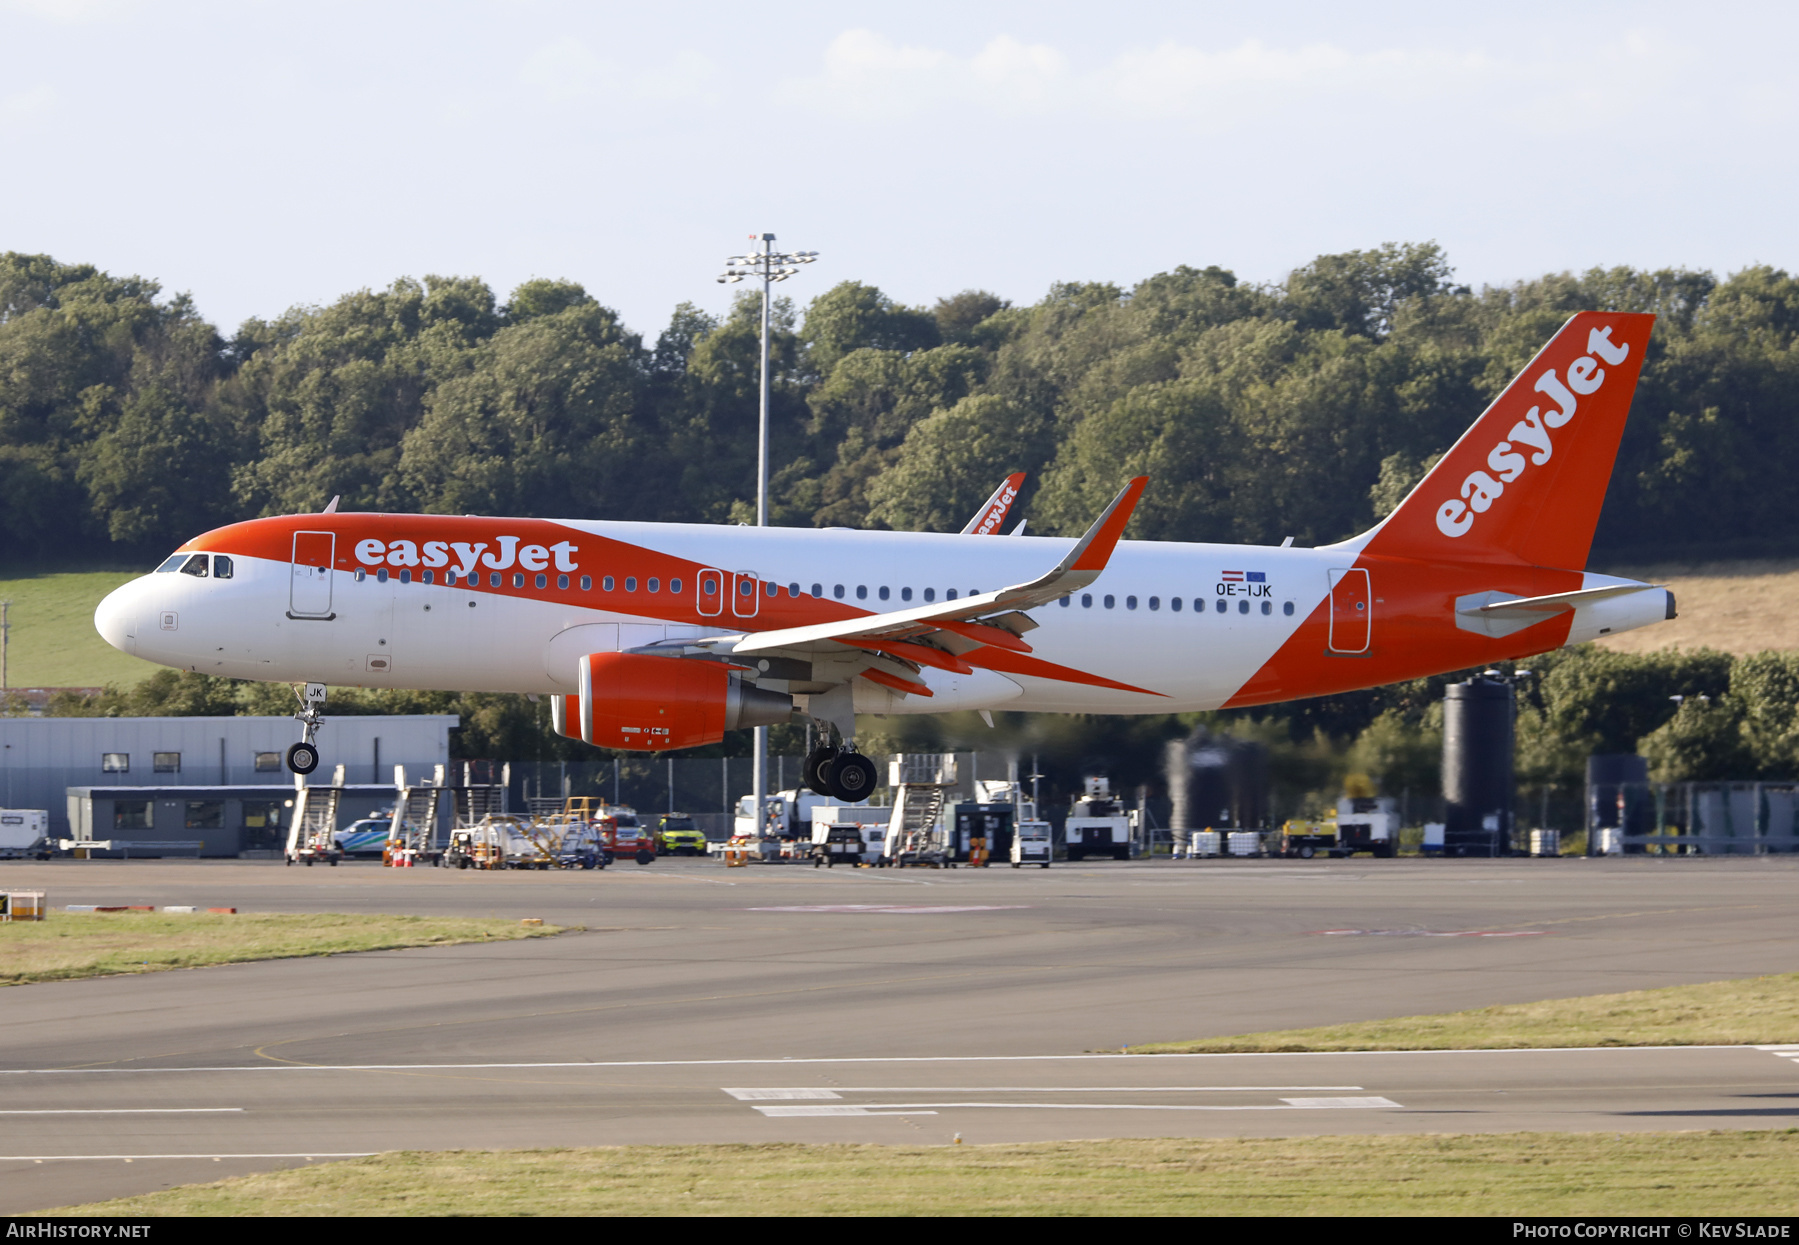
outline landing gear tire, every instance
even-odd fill
[[[842,753],[830,766],[826,778],[832,796],[847,803],[858,803],[868,798],[877,785],[877,774],[873,762],[858,753]]]
[[[812,750],[804,760],[802,780],[805,786],[817,794],[829,797],[833,794],[828,781],[828,767],[839,755],[838,749],[827,746],[822,746]]]
[[[315,745],[302,741],[291,746],[286,753],[286,764],[292,772],[301,775],[309,775],[317,769],[319,762],[319,754]]]

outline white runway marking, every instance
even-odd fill
[[[0,1162],[105,1161],[162,1160],[302,1159],[307,1160],[358,1157],[370,1157],[379,1152],[332,1152],[315,1151],[308,1153],[223,1153],[149,1154],[6,1155],[0,1155]]]
[[[942,906],[885,904],[837,904],[833,905],[801,905],[746,908],[747,911],[768,912],[861,914],[900,914],[911,915],[995,911],[1027,908],[1032,905],[988,905]]]
[[[934,1110],[884,1111],[865,1106],[825,1106],[803,1105],[790,1106],[772,1105],[756,1105],[754,1109],[766,1116],[779,1118],[832,1116],[836,1117],[849,1116],[861,1117],[887,1115],[935,1115],[939,1113]]]
[[[1046,1093],[1116,1093],[1261,1092],[1270,1093],[1308,1091],[1358,1091],[1364,1087],[1353,1085],[1308,1085],[1262,1086],[1214,1085],[1210,1086],[1113,1086],[1091,1087],[1043,1086],[839,1086],[833,1089],[813,1088],[726,1088],[722,1091],[742,1101],[839,1097],[843,1093],[990,1093],[995,1092]]]
[[[1283,1098],[1280,1104],[1199,1105],[1195,1104],[1119,1104],[1089,1103],[955,1101],[910,1103],[884,1102],[838,1106],[787,1106],[755,1105],[753,1109],[772,1117],[891,1114],[937,1114],[939,1109],[999,1109],[1225,1112],[1308,1110],[1325,1109],[1403,1109],[1402,1105],[1384,1097],[1363,1097],[1311,1098]]]
[[[1719,1043],[1674,1046],[1432,1049],[1367,1051],[1273,1052],[1212,1052],[1169,1054],[1121,1053],[1017,1056],[805,1057],[656,1060],[372,1064],[364,1065],[305,1064],[212,1065],[184,1067],[101,1067],[0,1069],[0,1075],[94,1075],[258,1072],[337,1073],[360,1071],[418,1071],[672,1067],[894,1065],[941,1063],[964,1065],[986,1063],[1037,1063],[1083,1061],[1119,1063],[1128,1060],[1153,1060],[1171,1066],[1181,1061],[1263,1059],[1293,1060],[1380,1057],[1454,1057],[1475,1054],[1529,1057],[1550,1053],[1592,1052],[1615,1056],[1622,1054],[1712,1050],[1776,1050],[1781,1048]]]
[[[245,1112],[244,1108],[145,1108],[123,1109],[12,1109],[0,1110],[0,1116],[85,1115],[155,1114],[238,1113]]]

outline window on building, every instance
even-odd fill
[[[243,820],[244,826],[243,847],[247,849],[266,850],[278,850],[283,846],[281,829],[283,809],[282,803],[274,801],[245,801],[243,805]]]
[[[223,801],[186,801],[186,829],[223,829],[224,807]]]
[[[254,762],[254,771],[259,772],[279,772],[282,766],[281,756],[280,752],[256,752]]]
[[[103,773],[128,773],[130,768],[130,759],[128,753],[103,753],[101,768]]]
[[[153,757],[153,772],[158,773],[181,773],[181,752],[154,752]]]
[[[151,828],[151,802],[147,800],[116,800],[114,804],[114,813],[113,828],[117,830],[139,830]]]

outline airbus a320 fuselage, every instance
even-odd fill
[[[1389,517],[1362,537],[1318,549],[1120,540],[1145,480],[1131,481],[1081,540],[990,535],[991,516],[960,535],[363,513],[323,513],[251,520],[205,533],[101,603],[95,624],[112,645],[149,661],[209,675],[297,683],[548,694],[559,731],[602,746],[662,750],[713,742],[726,730],[806,714],[850,743],[856,713],[899,714],[978,709],[1103,713],[1154,713],[1255,705],[1361,688],[1543,652],[1672,617],[1673,599],[1661,588],[1583,570],[1653,317],[1583,312],[1569,322]]]

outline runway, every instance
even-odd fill
[[[1735,860],[1163,862],[935,872],[722,866],[678,859],[593,873],[491,875],[357,865],[306,870],[262,862],[61,862],[3,867],[0,886],[48,890],[50,903],[187,903],[252,911],[383,911],[533,917],[589,929],[554,939],[272,962],[9,988],[0,1040],[0,1212],[12,1213],[337,1156],[385,1150],[731,1141],[978,1142],[1079,1137],[1783,1127],[1799,1121],[1799,1051],[1741,1048],[1156,1057],[1098,1053],[1149,1041],[1328,1023],[1785,971],[1799,967],[1799,861]]]

